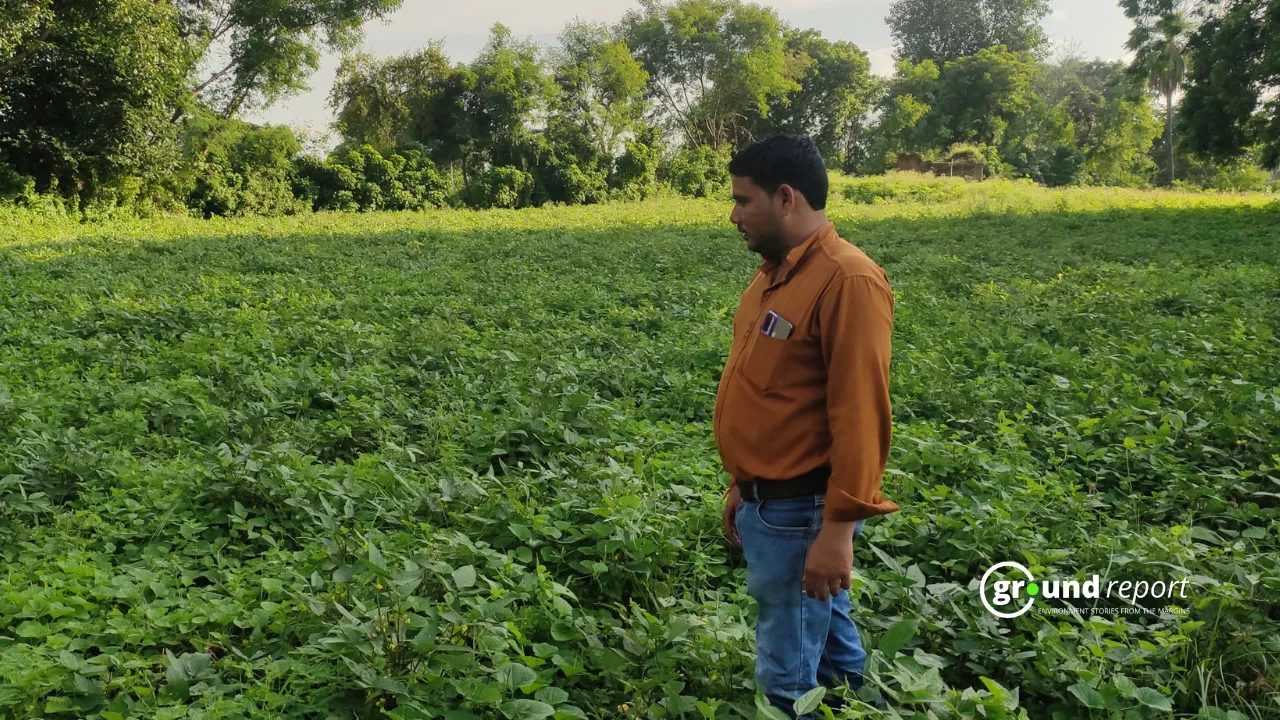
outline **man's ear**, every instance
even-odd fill
[[[797,198],[794,188],[786,184],[781,184],[777,191],[781,201],[784,214],[794,210]]]

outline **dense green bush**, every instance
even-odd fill
[[[293,213],[306,208],[294,195],[291,180],[292,161],[302,147],[288,126],[256,126],[236,120],[224,120],[206,114],[188,121],[184,137],[186,160],[177,173],[173,187],[176,194],[190,211],[202,217],[223,216],[274,215]]]
[[[1083,152],[1072,146],[1058,146],[1049,156],[1047,161],[1043,167],[1041,181],[1051,187],[1063,187],[1077,184],[1081,168],[1086,159]]]
[[[1204,185],[1209,189],[1228,191],[1265,191],[1271,183],[1270,173],[1254,165],[1244,162],[1239,162],[1217,167]]]
[[[527,205],[538,206],[548,203],[575,204],[594,204],[608,199],[608,169],[610,158],[592,146],[577,142],[578,138],[552,140],[547,135],[519,132],[496,143],[490,167],[508,168],[528,174],[531,181],[528,197],[514,200],[519,208]],[[476,207],[505,207],[509,205],[490,205],[486,193],[493,189],[494,175],[482,180],[482,188],[470,196],[468,203]],[[498,181],[500,186],[515,188],[520,184],[515,175],[508,175]],[[509,202],[513,200],[494,197],[492,201]]]
[[[929,174],[894,171],[881,176],[854,178],[844,183],[842,191],[844,198],[857,203],[870,204],[880,201],[942,202],[959,196],[964,189],[966,181],[959,177],[936,176]]]
[[[728,159],[708,146],[682,149],[664,166],[659,168],[659,179],[681,194],[696,197],[710,197],[727,192],[730,182],[727,166]]]
[[[350,168],[342,164],[304,155],[294,159],[293,186],[295,195],[309,203],[314,210],[355,211],[359,209],[356,199],[356,194],[360,182]]]
[[[417,210],[445,205],[447,185],[429,158],[417,148],[384,154],[367,144],[359,148],[336,151],[326,162],[309,156],[298,156],[293,165],[293,192],[315,210],[370,211],[382,209],[393,210]]]
[[[626,143],[624,153],[614,162],[613,185],[615,193],[620,199],[641,200],[653,194],[657,188],[657,174],[660,157],[659,150],[653,146],[637,141]]]
[[[593,204],[606,200],[608,196],[607,174],[603,171],[590,166],[582,167],[571,158],[557,159],[541,170],[540,177],[544,195],[548,200],[570,204]]]
[[[48,214],[61,215],[67,212],[66,203],[57,195],[50,193],[37,193],[34,179],[20,174],[0,158],[0,209],[8,209],[17,208],[40,215]]]
[[[530,173],[510,166],[488,168],[475,180],[470,189],[470,206],[481,209],[494,208],[520,208],[530,205],[534,186],[534,179]]]

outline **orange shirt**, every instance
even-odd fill
[[[889,373],[894,305],[893,291],[883,270],[855,246],[840,238],[829,222],[790,252],[782,263],[764,262],[743,294],[734,318],[734,338],[718,391],[713,427],[723,466],[735,481],[787,480],[828,464],[832,468],[826,499],[825,519],[832,521],[854,521],[897,511],[898,506],[882,496],[880,488],[891,439]],[[762,334],[761,325],[770,309],[795,326],[788,340]]]

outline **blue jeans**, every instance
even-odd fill
[[[803,575],[808,549],[822,527],[825,496],[821,494],[796,498],[743,501],[736,511],[737,528],[747,562],[748,592],[757,602],[755,684],[775,706],[793,718],[792,703],[820,683],[830,687],[847,681],[852,689],[860,688],[866,655],[858,630],[850,616],[850,600],[847,590],[824,602],[808,597],[803,591]],[[863,521],[855,523],[855,538],[861,532]]]

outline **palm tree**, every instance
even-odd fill
[[[1164,97],[1166,109],[1166,142],[1169,154],[1169,177],[1171,185],[1176,178],[1175,165],[1173,97],[1178,91],[1187,72],[1187,43],[1192,30],[1192,24],[1183,8],[1183,0],[1125,0],[1121,3],[1127,15],[1136,22],[1126,47],[1135,54],[1131,69],[1146,82],[1149,88]]]

